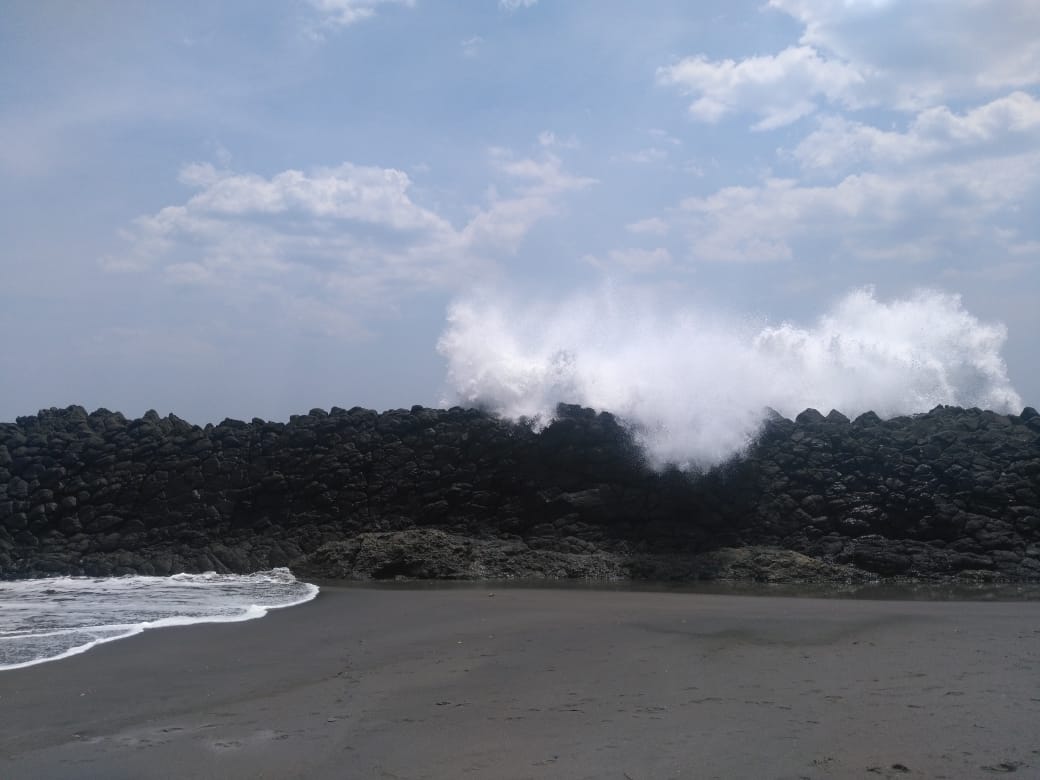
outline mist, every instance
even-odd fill
[[[516,300],[494,294],[474,293],[452,303],[437,350],[449,361],[444,404],[479,405],[507,418],[530,418],[537,426],[550,423],[558,402],[579,404],[618,415],[633,431],[654,465],[675,464],[683,468],[705,469],[741,453],[755,438],[771,408],[790,418],[809,407],[825,412],[836,409],[851,417],[871,410],[884,417],[924,412],[940,404],[983,407],[1000,412],[1019,412],[1023,402],[1010,383],[1001,353],[1008,332],[1002,324],[981,321],[964,309],[959,295],[924,289],[906,298],[881,302],[871,287],[851,290],[809,325],[768,322],[736,313],[686,307],[670,308],[648,293],[613,286],[555,301]]]

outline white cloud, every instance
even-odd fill
[[[705,176],[705,170],[702,165],[695,161],[688,161],[682,166],[682,170],[686,173],[699,178]]]
[[[546,130],[539,133],[537,138],[540,145],[547,148],[575,149],[580,147],[580,143],[577,138],[573,134],[565,138],[558,136],[555,132]]]
[[[626,225],[626,230],[632,233],[639,234],[662,235],[668,233],[668,224],[663,219],[656,217],[652,217],[633,222]]]
[[[583,189],[595,183],[595,179],[573,176],[563,171],[561,159],[549,152],[538,159],[514,157],[507,149],[492,149],[492,162],[498,170],[518,184],[512,197],[501,199],[495,193],[489,206],[479,212],[462,230],[462,238],[467,245],[477,247],[490,244],[515,253],[521,240],[536,222],[557,212],[557,199],[560,194]]]
[[[470,57],[474,57],[478,54],[484,39],[479,35],[477,36],[473,36],[460,42],[460,46],[463,56]]]
[[[180,181],[202,190],[186,204],[195,211],[215,215],[265,215],[300,213],[315,217],[383,225],[398,231],[445,229],[446,223],[431,212],[416,206],[407,194],[412,183],[407,174],[399,170],[368,167],[344,163],[335,168],[319,168],[308,174],[295,170],[287,170],[268,179],[252,174],[237,174],[218,170],[207,164],[191,164],[182,169]]]
[[[799,40],[778,53],[715,61],[699,54],[658,70],[658,80],[691,95],[690,116],[707,123],[738,115],[752,116],[754,130],[778,128],[826,108],[813,130],[778,155],[781,163],[796,161],[806,181],[767,174],[757,185],[724,187],[709,195],[686,198],[661,221],[686,240],[685,260],[696,262],[790,262],[792,267],[816,269],[858,262],[895,264],[932,263],[931,272],[965,280],[990,268],[1006,278],[1036,272],[1036,233],[1027,216],[1040,200],[1040,100],[1026,88],[1040,83],[1040,5],[1032,0],[1008,0],[998,6],[979,0],[923,0],[911,3],[888,0],[771,0],[768,5],[795,18],[804,26]],[[904,119],[877,127],[877,116],[893,117],[870,109],[895,111]]]
[[[822,104],[851,109],[879,106],[913,112],[963,99],[986,99],[1010,89],[1023,89],[1040,83],[1040,4],[1032,0],[1004,0],[997,4],[975,0],[922,0],[913,3],[884,0],[769,0],[769,6],[793,17],[804,26],[799,41],[777,53],[712,61],[701,53],[658,70],[659,82],[677,87],[693,97],[689,114],[699,121],[714,122],[737,112],[759,116],[754,129],[765,130],[783,126],[815,112]]]
[[[530,158],[515,158],[509,150],[497,148],[491,150],[492,159],[497,169],[516,179],[526,182],[523,191],[528,194],[536,193],[541,194],[556,193],[583,189],[597,181],[591,178],[574,176],[562,170],[562,160],[554,154],[546,153],[538,159]]]
[[[912,110],[946,101],[955,96],[982,95],[993,91],[1020,88],[1040,83],[1040,5],[1033,0],[917,0],[908,3],[889,0],[769,0],[769,5],[797,19],[805,27],[800,42],[814,48],[837,60],[847,62],[874,73],[870,89],[874,96]]]
[[[559,213],[561,195],[586,187],[593,181],[564,172],[560,158],[547,154],[537,159],[515,157],[503,150],[493,150],[491,163],[507,192],[480,208],[462,228],[414,201],[410,178],[400,170],[348,164],[308,171],[287,170],[270,177],[218,169],[207,163],[184,166],[179,179],[196,192],[186,201],[140,217],[122,234],[129,244],[127,252],[102,259],[102,267],[110,271],[158,271],[167,283],[219,286],[240,295],[268,295],[286,300],[324,302],[320,320],[333,323],[337,304],[367,307],[390,305],[413,290],[442,289],[487,273],[503,254],[513,253],[536,222]],[[311,306],[300,304],[292,310],[305,314]]]
[[[415,4],[415,0],[308,0],[320,16],[319,27],[328,30],[340,29],[370,18],[374,16],[379,6],[392,3],[412,8]],[[320,37],[320,31],[316,29],[311,32]]]
[[[1003,154],[1016,142],[1036,148],[1040,146],[1037,133],[1040,129],[1040,102],[1024,92],[1016,92],[958,115],[943,105],[926,109],[915,117],[905,132],[887,131],[837,116],[826,117],[793,151],[793,155],[805,168],[823,170],[840,170],[866,163],[885,166],[906,164],[952,152],[969,152],[974,155]]]
[[[612,160],[640,164],[646,164],[662,162],[668,158],[668,151],[660,147],[652,146],[637,150],[637,151],[613,157]]]
[[[759,185],[726,187],[707,197],[688,198],[681,203],[675,225],[686,233],[693,261],[764,262],[813,257],[820,262],[860,260],[924,261],[959,253],[968,243],[980,240],[993,247],[999,244],[991,224],[1002,215],[1014,214],[1022,202],[1040,187],[1040,151],[1002,157],[936,165],[924,169],[849,175],[832,185],[807,186],[791,179],[768,179]]]
[[[665,130],[653,128],[648,130],[648,134],[662,142],[674,146],[679,146],[682,144],[681,140],[673,136]]]
[[[759,56],[737,61],[730,59],[714,62],[701,55],[684,59],[677,63],[658,70],[658,79],[662,84],[675,85],[695,98],[689,109],[691,116],[704,122],[715,122],[735,111],[753,111],[762,116],[755,129],[769,129],[788,124],[815,111],[817,98],[821,96],[833,101],[842,101],[853,86],[863,82],[864,76],[858,70],[844,63],[823,59],[812,47],[800,46],[787,48],[775,56]]]
[[[505,10],[512,11],[522,8],[527,8],[532,7],[537,4],[538,0],[499,0],[499,7]]]

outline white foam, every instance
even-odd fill
[[[64,650],[22,662],[6,664],[0,664],[0,671],[4,671],[24,668],[51,661],[59,660],[83,653],[101,644],[136,635],[143,632],[144,627],[135,627],[124,632],[101,638],[96,638],[81,644],[75,645]]]
[[[131,576],[112,578],[60,577],[0,583],[0,670],[17,669],[80,654],[100,644],[137,635],[148,629],[209,623],[239,622],[261,618],[270,610],[294,606],[311,600],[320,592],[316,585],[298,582],[287,568],[247,575],[183,574],[166,577]]]
[[[558,402],[575,403],[615,413],[633,428],[654,464],[672,463],[691,468],[711,467],[741,452],[755,438],[769,406],[790,418],[809,406],[825,412],[835,408],[852,417],[868,410],[885,417],[922,412],[941,404],[978,406],[1004,412],[1019,412],[1022,401],[1011,385],[1001,353],[1007,331],[1000,323],[983,323],[964,309],[959,296],[928,290],[891,302],[878,301],[872,288],[854,289],[812,325],[774,324],[692,308],[667,308],[650,296],[615,287],[550,303],[512,300],[482,293],[453,302],[438,349],[448,360],[448,389],[444,404],[480,405],[509,418],[531,418],[542,426],[551,420]]]

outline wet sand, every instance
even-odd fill
[[[159,629],[54,663],[0,673],[0,778],[618,778],[969,778],[995,775],[1040,776],[1040,603],[881,601],[538,589],[376,589],[327,586],[315,601],[246,623]]]

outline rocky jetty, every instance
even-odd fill
[[[0,579],[65,573],[99,575],[211,570],[241,572],[287,565],[311,576],[366,578],[574,577],[679,579],[852,580],[874,577],[1040,580],[1040,414],[1028,407],[1020,416],[941,406],[923,415],[882,420],[870,412],[855,419],[807,410],[791,421],[775,415],[745,455],[703,474],[650,469],[628,431],[612,415],[562,405],[554,422],[540,431],[472,409],[318,410],[280,422],[230,420],[202,427],[151,412],[136,420],[106,410],[50,409],[0,426]]]

